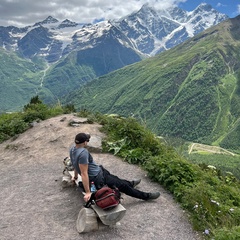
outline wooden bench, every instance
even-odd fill
[[[117,225],[117,224],[124,216],[126,212],[126,209],[121,205],[123,204],[119,204],[118,206],[113,209],[109,210],[104,210],[100,208],[96,205],[91,205],[90,209],[85,207],[84,206],[80,209],[76,223],[76,227],[78,232],[81,233],[95,231],[103,228],[106,227]],[[64,174],[62,182],[64,187],[74,184],[71,180],[74,175],[74,171],[67,171],[68,175]],[[75,180],[75,184],[78,186],[80,181],[81,183],[82,181],[81,177],[79,174],[77,180]],[[83,194],[85,194],[84,191]]]

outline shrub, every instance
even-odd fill
[[[184,188],[192,187],[199,177],[199,174],[196,166],[190,164],[186,161],[177,157],[171,152],[166,151],[160,155],[155,157],[151,157],[147,162],[144,167],[148,172],[149,177],[160,183],[173,193],[177,199],[181,201],[184,194]]]
[[[24,110],[22,113],[2,114],[0,116],[0,142],[2,142],[14,136],[23,132],[29,128],[29,123],[34,122],[32,121],[44,120],[46,119],[63,113],[63,109],[59,104],[53,107],[48,107],[47,105],[43,104],[41,100],[36,96],[31,99],[30,103],[24,106]]]
[[[64,106],[63,107],[63,113],[67,114],[70,113],[76,112],[75,106],[72,104],[68,104]]]
[[[4,114],[0,115],[0,142],[2,142],[16,135],[17,134],[21,133],[28,129],[28,125],[22,118],[22,114],[20,113],[13,113],[11,114]]]
[[[216,229],[214,232],[214,237],[215,235],[214,239],[217,240],[236,240],[240,239],[240,226],[236,226],[232,228],[225,228],[225,227],[221,229]]]
[[[124,118],[114,115],[110,115],[103,118],[101,118],[101,124],[103,124],[103,131],[107,133],[107,137],[103,143],[103,148],[108,151],[112,152],[123,158],[130,163],[144,164],[150,156],[154,156],[158,154],[164,150],[163,146],[158,138],[152,133],[147,129],[138,123],[136,119],[130,118]]]

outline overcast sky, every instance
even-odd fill
[[[0,0],[0,26],[8,26],[12,25],[22,27],[36,23],[45,19],[49,16],[56,18],[61,21],[67,19],[80,23],[91,23],[101,19],[117,19],[131,13],[136,10],[139,10],[143,4],[147,3],[154,4],[155,7],[164,8],[170,6],[176,6],[191,11],[202,2],[210,3],[214,8],[220,12],[225,13],[230,17],[234,17],[240,14],[240,0],[38,0]]]

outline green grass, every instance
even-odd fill
[[[195,153],[187,156],[188,160],[192,163],[197,164],[202,164],[215,166],[217,168],[221,170],[223,175],[227,175],[227,171],[229,174],[231,173],[237,177],[240,181],[240,156],[238,155],[234,156],[223,154],[199,154]]]

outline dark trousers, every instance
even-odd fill
[[[133,182],[127,181],[129,180],[122,179],[112,174],[107,170],[105,168],[101,167],[102,169],[98,175],[98,176],[93,179],[91,179],[92,182],[93,180],[95,184],[97,189],[101,188],[102,186],[107,185],[112,188],[116,186],[119,190],[121,192],[132,197],[145,200],[148,199],[149,195],[149,193],[143,192],[134,188],[133,187]]]

